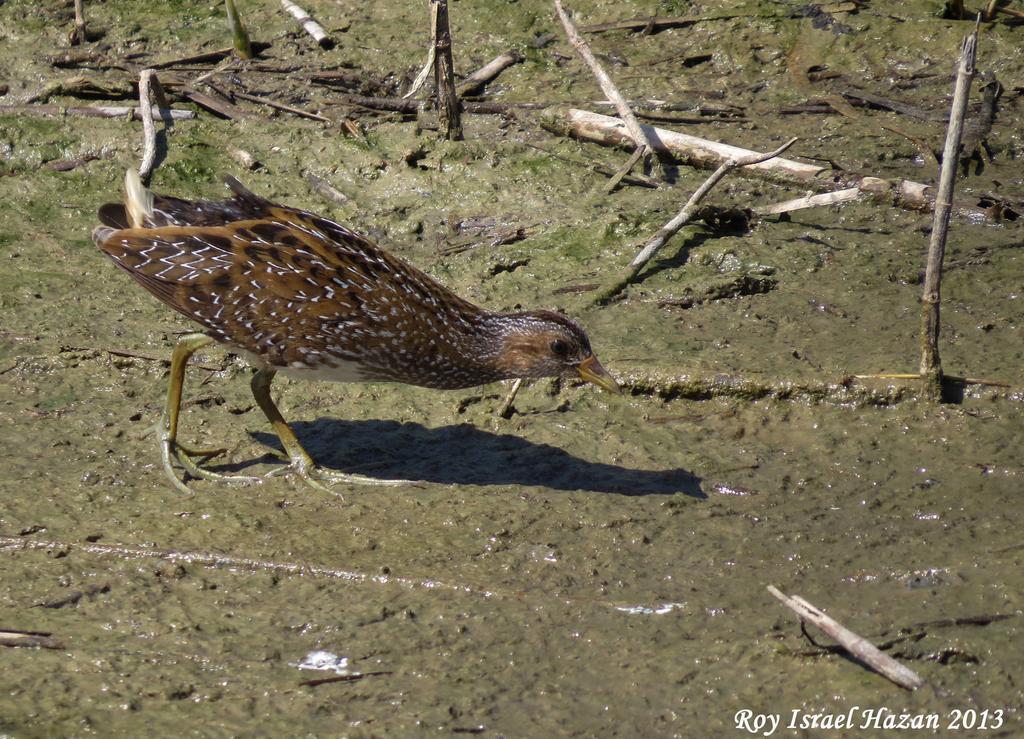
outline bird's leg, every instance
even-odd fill
[[[269,368],[261,368],[254,374],[251,384],[252,392],[257,403],[271,423],[282,444],[290,460],[290,464],[269,473],[270,475],[293,474],[311,486],[322,491],[332,492],[318,481],[320,480],[356,484],[391,485],[410,484],[409,481],[381,479],[352,474],[327,471],[317,466],[298,440],[273,401],[270,392],[271,383],[276,371]]]
[[[260,478],[225,475],[202,469],[193,457],[207,458],[221,454],[225,450],[192,450],[177,443],[177,433],[183,386],[187,362],[196,351],[212,342],[212,338],[204,334],[195,333],[183,336],[176,345],[172,355],[168,391],[165,408],[160,422],[159,435],[162,459],[164,468],[175,487],[187,494],[191,493],[187,485],[176,476],[172,463],[172,457],[178,461],[191,476],[198,478],[206,478],[219,481],[255,481]]]

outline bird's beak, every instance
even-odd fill
[[[581,378],[600,387],[605,390],[615,393],[620,393],[621,389],[615,380],[602,366],[593,354],[580,362],[577,368],[578,373]]]

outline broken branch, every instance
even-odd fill
[[[912,690],[923,686],[926,682],[916,673],[882,652],[864,638],[851,631],[799,596],[787,596],[770,584],[767,588],[770,593],[798,615],[802,621],[809,622],[837,641],[855,658],[900,686]]]

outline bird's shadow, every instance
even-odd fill
[[[321,418],[311,422],[298,422],[291,424],[300,441],[317,463],[325,468],[386,479],[405,479],[452,485],[508,485],[541,486],[561,490],[585,490],[626,495],[672,495],[681,493],[701,500],[707,497],[701,488],[701,479],[684,469],[652,470],[636,469],[582,459],[554,446],[532,442],[515,435],[493,433],[465,424],[429,428],[417,423],[374,420],[357,421]],[[251,437],[264,445],[280,448],[276,436],[266,432],[254,432]]]

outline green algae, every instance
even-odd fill
[[[121,120],[0,118],[0,143],[11,146],[0,182],[0,390],[2,627],[53,632],[63,650],[6,649],[0,730],[13,735],[414,735],[473,731],[506,736],[732,735],[735,711],[843,710],[854,705],[921,711],[1004,709],[1012,731],[1020,721],[1021,523],[1021,254],[1019,226],[955,224],[944,290],[942,355],[948,372],[1009,382],[1014,389],[974,388],[959,405],[927,406],[909,382],[847,383],[849,374],[913,370],[927,217],[865,203],[765,220],[748,234],[714,234],[694,227],[674,238],[620,300],[593,309],[593,291],[555,292],[568,286],[606,282],[707,176],[681,167],[673,187],[602,194],[606,181],[524,144],[618,168],[622,154],[548,136],[524,113],[517,124],[470,116],[465,143],[440,142],[412,121],[367,119],[364,140],[284,116],[227,122],[201,116],[175,125],[152,187],[187,197],[223,197],[222,174],[233,173],[260,195],[323,212],[374,237],[465,296],[494,308],[559,307],[582,320],[603,363],[630,386],[619,398],[573,383],[538,383],[519,392],[511,419],[498,418],[504,386],[445,393],[388,385],[324,385],[282,378],[276,389],[284,413],[313,455],[327,467],[424,482],[420,488],[343,489],[332,497],[275,479],[254,487],[194,483],[195,495],[183,498],[164,481],[151,428],[160,415],[170,346],[188,324],[134,286],[90,244],[97,206],[119,196],[124,168],[138,159],[141,126]],[[762,150],[800,134],[796,156],[818,157],[873,174],[929,180],[914,146],[872,124],[896,122],[924,140],[939,141],[942,125],[875,112],[869,120],[775,115],[775,109],[810,97],[788,81],[785,57],[799,38],[818,61],[876,91],[941,111],[952,53],[970,24],[935,19],[933,2],[839,15],[856,33],[839,34],[761,4],[706,6],[700,12],[759,14],[645,36],[616,32],[589,37],[628,95],[710,103],[716,90],[753,113],[745,123],[690,126],[686,131]],[[583,104],[599,93],[561,39],[548,51],[529,46],[537,33],[560,33],[549,5],[462,1],[452,6],[458,69],[465,72],[509,47],[527,49],[527,58],[487,88],[500,99]],[[350,64],[373,79],[413,75],[425,58],[426,30],[416,4],[320,5],[325,28],[347,27],[336,50],[320,52],[271,1],[240,6],[254,40],[271,40],[274,59],[316,65]],[[228,447],[223,464],[246,473],[270,470],[277,442],[252,400],[243,364],[212,347],[189,370],[182,434],[190,443]],[[912,695],[838,656],[808,658],[795,621],[763,589],[769,582],[805,597],[871,639],[920,622],[1001,613],[1012,619],[937,629],[894,651],[929,681]],[[158,60],[230,45],[218,3],[87,3],[88,18],[118,53],[150,52]],[[1018,164],[1019,111],[1008,103],[992,132],[996,160],[960,183],[960,193],[1024,199]],[[67,15],[11,0],[0,7],[0,32],[34,48],[61,48]],[[1020,82],[1019,31],[993,23],[982,38],[982,56],[1009,88]],[[324,675],[295,666],[316,648],[349,657],[353,671],[386,673],[349,683],[302,687],[299,681]],[[0,51],[10,97],[40,89],[55,75],[40,56]],[[526,241],[448,253],[442,248],[488,218],[525,229]],[[733,176],[710,196],[721,206],[771,202],[802,193]],[[581,5],[580,22],[697,11],[690,3]],[[321,174],[351,199],[343,205],[319,201],[301,179],[304,169]],[[40,163],[104,149],[113,155],[68,172],[35,171]],[[225,153],[229,144],[251,151],[264,165],[246,174]],[[685,70],[659,59],[711,50],[712,62]],[[60,608],[36,607],[74,591],[93,593]],[[770,272],[770,290],[729,290]],[[423,166],[409,166],[403,155],[420,147]]]

